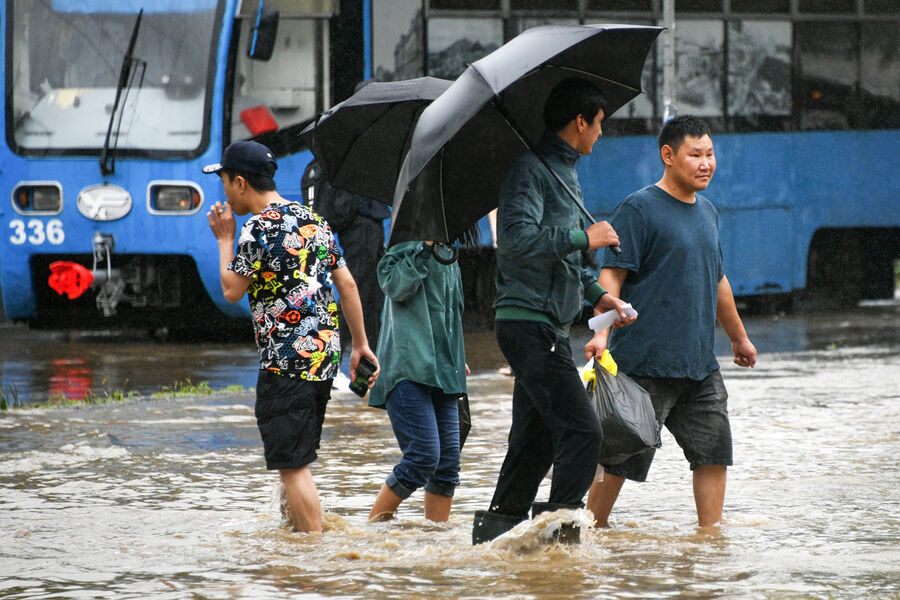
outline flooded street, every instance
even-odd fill
[[[0,412],[0,598],[162,598],[664,598],[900,598],[900,303],[869,304],[849,313],[748,317],[744,323],[761,356],[755,370],[740,370],[730,363],[727,340],[720,335],[716,345],[726,382],[735,443],[735,466],[730,469],[724,521],[717,531],[697,532],[689,467],[668,431],[646,484],[627,483],[612,515],[612,530],[584,529],[580,547],[545,544],[537,524],[527,524],[491,544],[471,547],[472,513],[487,507],[505,451],[513,381],[495,372],[502,362],[490,332],[467,335],[473,429],[463,450],[461,479],[448,525],[424,521],[421,490],[403,504],[394,522],[367,524],[368,509],[399,454],[386,414],[348,392],[336,391],[329,407],[320,459],[312,466],[326,515],[324,535],[295,534],[281,525],[277,476],[266,471],[253,413],[256,356],[252,344],[168,344],[143,340],[101,339],[60,332],[31,332],[10,324],[0,327],[3,389],[13,385],[26,405],[88,389],[137,391],[141,398],[87,407],[24,408]],[[152,393],[186,379],[218,389],[240,384],[247,390],[177,397],[153,397]],[[537,500],[546,500],[550,482],[544,482]],[[572,344],[583,345],[586,330]]]

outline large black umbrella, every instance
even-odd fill
[[[421,113],[413,131],[410,147],[401,167],[395,191],[389,243],[418,239],[451,241],[497,205],[500,182],[507,168],[517,155],[536,144],[544,127],[542,116],[544,103],[551,89],[564,78],[581,77],[597,85],[608,99],[607,117],[641,93],[641,73],[649,50],[662,28],[626,25],[551,25],[529,29],[469,67],[448,89]]]
[[[429,77],[391,82],[369,82],[347,99],[324,112],[300,134],[315,156],[331,185],[388,204],[392,203],[397,177],[416,119],[426,106],[451,85],[450,81]]]

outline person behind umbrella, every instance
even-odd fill
[[[333,187],[325,177],[318,162],[314,160],[308,164],[301,181],[303,196],[309,206],[327,221],[337,239],[348,267],[354,275],[363,309],[365,329],[371,347],[376,351],[380,325],[380,311],[384,301],[384,296],[378,284],[376,273],[377,265],[384,253],[384,220],[390,216],[389,206],[360,195]],[[342,353],[350,346],[353,339],[346,319],[342,318],[340,322]]]
[[[325,221],[301,203],[287,201],[278,194],[273,177],[278,165],[269,149],[255,141],[238,141],[226,147],[221,162],[203,167],[204,172],[221,176],[226,203],[215,202],[207,217],[219,249],[219,271],[224,298],[235,303],[248,293],[260,364],[256,393],[255,415],[262,439],[267,469],[280,471],[293,527],[302,532],[322,531],[321,505],[309,466],[316,458],[327,404],[340,359],[334,287],[338,289],[342,306],[354,337],[349,369],[352,379],[361,356],[377,361],[367,342],[357,287]],[[242,226],[235,255],[235,215],[250,214],[254,215]],[[369,378],[370,387],[379,373]]]
[[[507,170],[500,188],[498,219],[498,271],[496,279],[495,326],[497,341],[515,376],[511,425],[507,452],[488,511],[476,511],[472,543],[489,541],[526,519],[531,508],[534,515],[547,510],[583,507],[582,500],[593,480],[598,462],[602,435],[600,422],[590,403],[572,356],[568,334],[571,323],[581,315],[584,300],[599,310],[617,309],[624,324],[634,321],[625,315],[622,301],[606,293],[589,270],[582,265],[582,251],[618,244],[617,234],[607,221],[585,227],[580,210],[535,153],[540,154],[575,193],[580,193],[574,164],[582,154],[589,154],[600,135],[607,100],[596,86],[583,79],[566,79],[555,86],[546,100],[543,116],[546,129],[534,151],[523,152]],[[541,480],[552,465],[553,473],[549,502],[533,504]],[[562,540],[577,541],[578,528],[569,528]],[[593,346],[587,345],[584,354],[591,358]]]
[[[727,408],[727,394],[714,352],[715,322],[719,322],[731,340],[735,365],[753,368],[757,354],[744,329],[734,301],[732,290],[723,270],[717,211],[711,202],[697,192],[706,190],[715,171],[716,161],[709,126],[697,117],[683,115],[666,122],[659,135],[658,144],[664,171],[661,180],[630,195],[616,209],[611,220],[623,234],[622,254],[617,257],[607,252],[598,280],[613,293],[624,292],[642,314],[639,323],[625,330],[597,332],[594,339],[595,351],[603,351],[608,341],[619,368],[649,392],[659,424],[668,427],[690,463],[699,526],[712,526],[722,518],[727,466],[732,464],[732,440]],[[608,518],[625,479],[645,481],[656,450],[650,449],[617,465],[605,465],[605,476],[591,488],[587,503],[600,527],[609,527]]]
[[[439,522],[448,520],[455,489],[459,483],[460,455],[460,430],[457,398],[466,393],[466,367],[462,333],[463,296],[460,270],[457,262],[438,261],[435,253],[451,253],[449,248],[426,241],[407,241],[390,246],[378,266],[378,280],[386,296],[378,351],[382,372],[369,394],[369,405],[386,409],[403,456],[382,486],[369,515],[370,523],[392,518],[400,503],[421,486],[425,489],[424,509],[426,519]]]

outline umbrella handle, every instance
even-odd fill
[[[432,246],[432,253],[435,259],[440,263],[444,265],[450,265],[457,261],[459,252],[457,246],[448,245],[441,242],[435,242]],[[438,246],[444,246],[450,248],[451,252],[451,256],[448,258],[443,257],[438,251]]]

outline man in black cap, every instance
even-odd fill
[[[239,141],[226,148],[221,163],[205,166],[202,171],[220,175],[227,203],[216,202],[208,214],[209,225],[218,243],[221,282],[225,299],[235,303],[248,293],[260,363],[255,412],[264,447],[267,469],[280,471],[293,526],[304,532],[322,530],[321,506],[309,467],[317,456],[326,407],[340,360],[340,340],[334,286],[338,289],[342,310],[352,333],[350,375],[353,380],[362,355],[377,365],[377,359],[368,345],[357,287],[327,223],[306,206],[286,200],[277,193],[273,176],[278,166],[270,150],[255,141]],[[254,215],[242,227],[235,255],[235,215],[250,214]],[[371,388],[378,371],[368,380]]]

